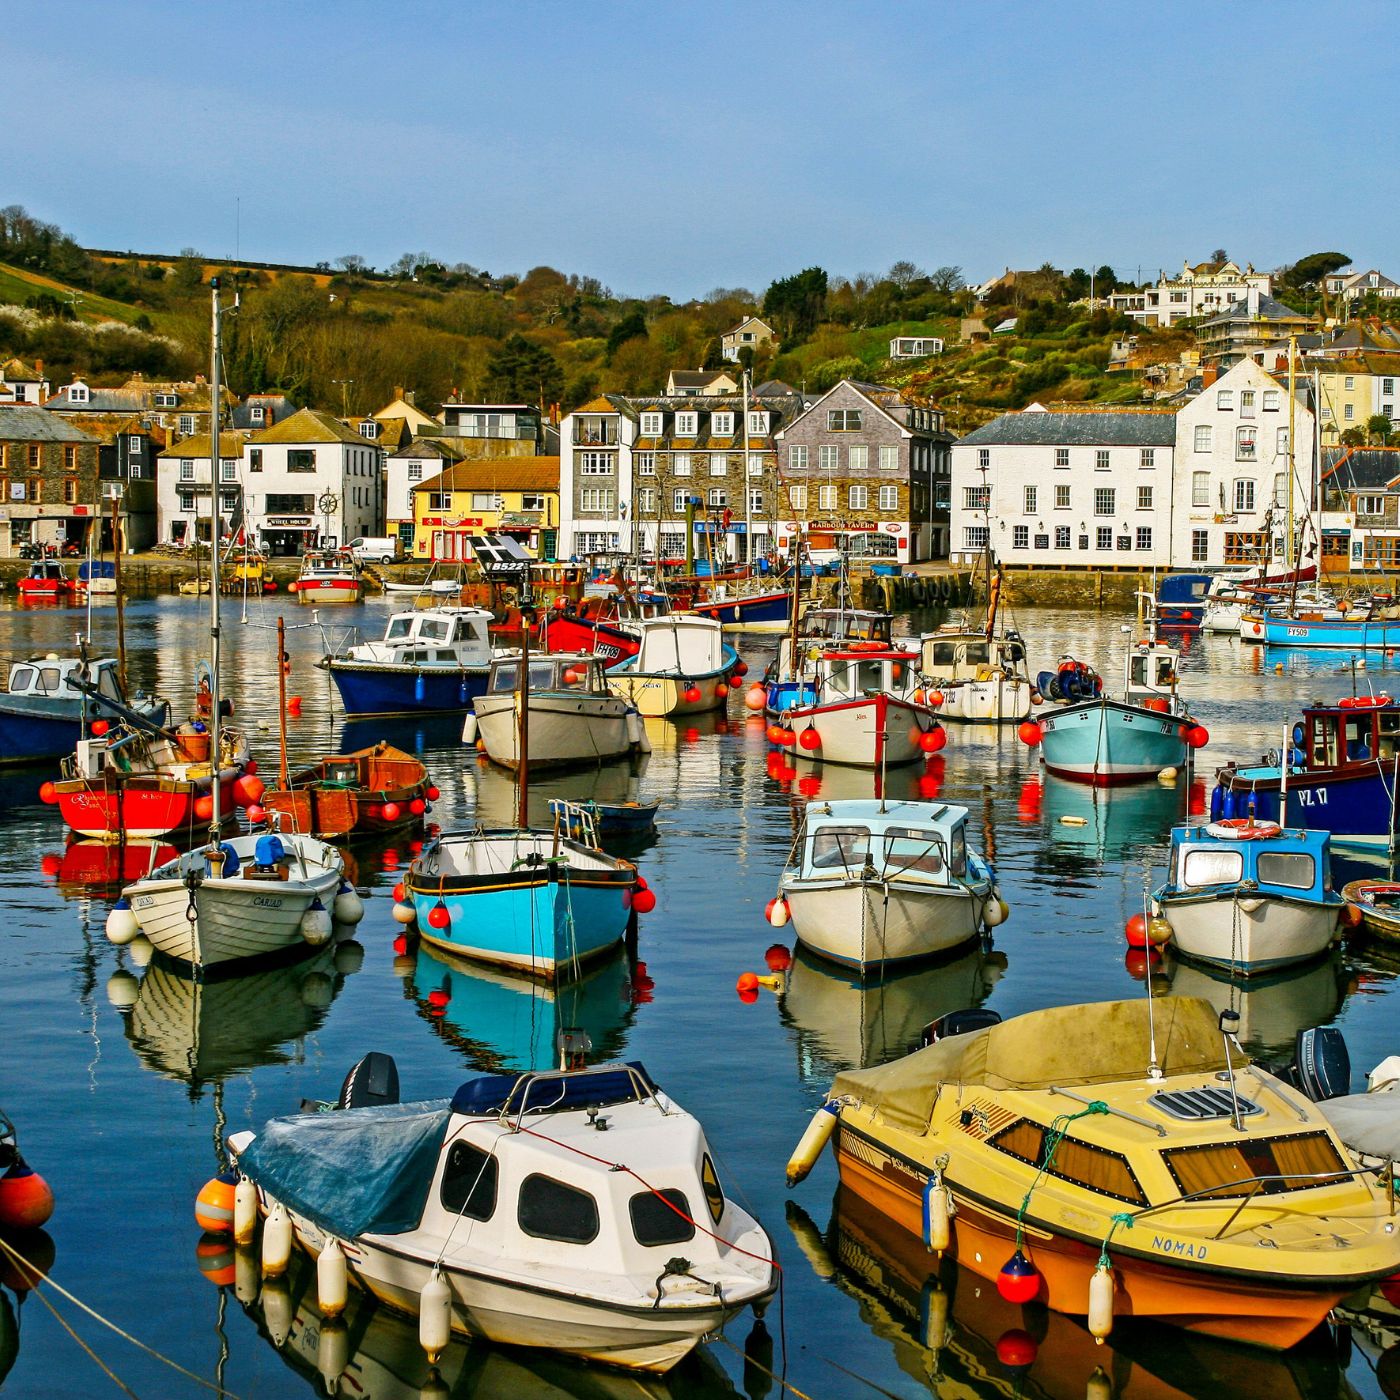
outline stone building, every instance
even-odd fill
[[[0,555],[13,558],[24,544],[35,543],[60,547],[69,543],[85,548],[89,528],[100,509],[99,441],[43,408],[28,404],[0,405]]]

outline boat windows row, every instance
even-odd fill
[[[812,872],[824,874],[842,873],[849,878],[857,878],[872,870],[877,878],[893,878],[911,874],[941,877],[947,872],[957,879],[967,874],[967,854],[965,834],[961,827],[954,829],[947,840],[939,831],[917,828],[889,827],[873,838],[869,829],[862,826],[839,827],[825,826],[813,831],[808,840],[807,865]]]

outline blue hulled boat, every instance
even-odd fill
[[[1206,604],[1212,582],[1212,576],[1204,573],[1177,573],[1167,575],[1159,581],[1155,599],[1157,625],[1162,628],[1186,630],[1193,630],[1201,627]]]
[[[389,619],[382,641],[352,645],[342,652],[326,655],[316,664],[328,670],[339,691],[348,716],[459,712],[471,709],[473,699],[485,693],[492,646],[489,631],[493,615],[482,608],[442,607],[395,613]]]
[[[1212,820],[1256,819],[1288,826],[1303,826],[1328,833],[1334,846],[1391,846],[1395,841],[1397,756],[1400,752],[1400,704],[1383,695],[1346,697],[1335,704],[1305,708],[1303,719],[1293,726],[1288,753],[1273,751],[1254,765],[1229,765],[1219,770],[1209,803]]]
[[[128,705],[121,693],[116,660],[106,658],[85,664],[80,658],[62,658],[53,653],[11,665],[7,692],[0,696],[0,766],[59,759],[73,753],[80,739],[86,737],[85,726],[96,720],[121,721],[128,709],[155,723],[168,724],[169,712],[167,702],[137,695]]]

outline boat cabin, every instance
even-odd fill
[[[111,659],[104,659],[84,664],[80,658],[61,658],[53,652],[44,657],[11,664],[7,689],[10,696],[43,699],[76,699],[81,692],[69,685],[70,678],[87,679],[96,686],[100,696],[120,702],[122,698],[117,682],[117,662]]]
[[[1198,573],[1167,574],[1159,582],[1155,601],[1160,605],[1202,605],[1209,594],[1214,578],[1212,574]]]
[[[1025,646],[1019,634],[1011,632],[989,641],[984,632],[953,627],[921,635],[921,669],[926,678],[941,681],[986,680],[996,668],[1015,676],[1027,676]]]
[[[341,580],[358,582],[360,569],[354,558],[349,552],[335,549],[307,550],[303,555],[297,582],[306,583],[321,580]]]
[[[878,693],[904,696],[912,688],[916,679],[919,657],[917,653],[887,647],[868,651],[838,648],[823,652],[816,663],[821,702],[826,703]]]
[[[1345,697],[1339,705],[1305,710],[1303,721],[1293,727],[1294,746],[1301,751],[1301,763],[1308,770],[1333,770],[1368,766],[1377,761],[1387,770],[1393,768],[1400,746],[1400,706],[1383,696]]]
[[[602,661],[592,653],[532,653],[528,663],[527,689],[532,695],[544,692],[586,692],[611,694],[604,678]],[[518,684],[520,660],[518,652],[499,656],[492,660],[487,685],[488,695],[514,691]]]
[[[1319,830],[1283,829],[1270,823],[1254,824],[1243,821],[1174,827],[1171,836],[1168,890],[1178,895],[1250,883],[1262,893],[1320,901],[1331,889],[1328,833]]]
[[[720,621],[706,617],[673,615],[638,621],[633,627],[640,637],[640,646],[635,659],[623,662],[626,670],[640,674],[698,676],[710,674],[725,666],[725,645]]]
[[[856,800],[807,805],[798,871],[802,880],[855,880],[861,877],[945,885],[967,877],[966,808],[946,804]]]
[[[354,646],[349,651],[350,659],[402,665],[458,667],[463,666],[484,666],[490,661],[492,646],[489,630],[493,615],[485,609],[443,607],[391,614],[382,641]]]
[[[837,645],[844,642],[879,643],[887,647],[891,645],[891,613],[843,608],[809,608],[803,612],[798,629],[798,652],[804,655],[812,646]],[[784,636],[779,649],[779,669],[784,674],[790,673],[792,665],[792,638]]]
[[[1125,663],[1125,699],[1130,703],[1139,703],[1153,699],[1175,702],[1179,657],[1178,649],[1157,641],[1144,641],[1129,649]]]
[[[41,588],[68,588],[73,585],[73,581],[66,572],[63,564],[55,560],[34,561],[30,566],[28,573],[21,583],[29,585],[31,592]]]

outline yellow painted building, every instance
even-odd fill
[[[560,461],[558,455],[524,458],[467,459],[413,488],[414,558],[452,563],[472,559],[468,537],[497,532],[515,537],[539,559],[553,558],[560,515],[559,491]]]
[[[1324,446],[1338,445],[1342,433],[1352,428],[1364,430],[1372,415],[1383,415],[1395,422],[1400,415],[1400,396],[1395,392],[1400,381],[1400,356],[1365,355],[1342,359],[1317,358],[1309,362],[1308,371],[1316,368],[1319,384],[1321,441]]]

